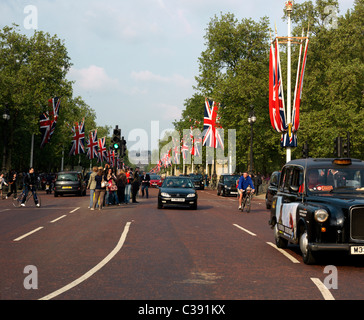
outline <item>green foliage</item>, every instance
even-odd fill
[[[338,8],[338,2],[333,0],[318,0],[314,3],[309,1],[294,5],[292,16],[294,36],[301,36],[303,28],[307,29],[309,23],[310,37],[300,112],[300,128],[298,132],[299,147],[293,150],[292,158],[300,158],[302,154],[302,146],[307,140],[310,148],[310,157],[328,157],[333,155],[333,139],[338,136],[346,137],[346,131],[352,135],[352,156],[363,159],[364,153],[364,119],[363,115],[364,97],[363,93],[364,73],[364,44],[362,37],[364,30],[364,5],[362,0],[355,0],[354,9],[332,21],[333,12],[326,9]],[[253,105],[257,121],[254,125],[254,160],[255,170],[266,173],[279,169],[285,161],[285,150],[280,147],[280,136],[272,129],[269,118],[268,102],[269,34],[269,20],[265,17],[256,22],[250,19],[237,20],[233,14],[229,13],[213,17],[207,27],[205,38],[206,49],[199,58],[199,74],[196,78],[197,84],[195,88],[197,92],[192,98],[186,100],[181,120],[175,123],[176,130],[181,130],[189,127],[189,119],[201,121],[200,127],[202,131],[203,120],[204,96],[221,103],[220,113],[222,126],[225,130],[236,129],[238,171],[248,168],[250,133],[250,126],[247,121],[251,104]],[[293,96],[295,75],[298,59],[298,46],[292,46],[292,98]],[[286,81],[286,52],[281,45],[281,57],[283,81]],[[329,28],[330,22],[334,27]]]
[[[14,25],[10,27],[4,27],[0,32],[0,109],[1,115],[7,108],[10,114],[10,120],[1,127],[5,130],[0,130],[0,145],[3,152],[6,156],[6,163],[2,163],[2,167],[8,170],[13,169],[27,171],[30,161],[31,138],[34,133],[34,165],[38,171],[59,170],[63,151],[65,156],[65,166],[83,165],[88,166],[89,161],[84,154],[78,160],[68,156],[72,134],[70,128],[65,124],[69,123],[71,127],[75,121],[81,121],[85,118],[86,133],[97,128],[96,123],[96,114],[80,97],[72,98],[72,83],[65,78],[72,64],[66,48],[64,42],[57,37],[41,31],[37,31],[29,38],[19,33],[18,26]],[[39,148],[41,141],[39,126],[39,115],[49,109],[47,100],[55,96],[61,97],[60,113],[55,132],[50,141],[43,149]],[[99,135],[108,135],[110,127],[99,128]],[[6,147],[3,146],[6,139]]]

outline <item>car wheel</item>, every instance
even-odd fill
[[[302,255],[303,260],[305,264],[312,265],[310,264],[315,264],[316,260],[312,251],[309,247],[308,244],[308,238],[307,229],[305,228],[301,234],[300,236],[299,245]]]
[[[274,231],[275,241],[277,247],[283,249],[287,248],[288,244],[288,240],[284,239],[285,238],[280,237],[280,233],[278,229],[278,224],[276,223],[274,227]]]
[[[158,202],[158,206],[157,207],[158,209],[162,209],[163,207],[162,203],[159,201]]]
[[[54,197],[58,197],[58,193],[54,192]]]
[[[197,210],[197,202],[190,207],[192,210]]]

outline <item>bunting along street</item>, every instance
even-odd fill
[[[10,200],[0,202],[0,299],[87,299],[156,300],[238,300],[307,299],[314,300],[333,299],[340,300],[364,298],[362,287],[363,261],[345,258],[327,257],[323,264],[311,266],[303,264],[298,247],[292,246],[282,252],[275,247],[273,233],[268,224],[269,212],[265,207],[264,196],[254,197],[250,214],[238,212],[236,198],[218,197],[213,190],[199,191],[198,210],[180,209],[157,209],[157,189],[150,189],[150,199],[138,198],[139,204],[106,207],[101,211],[87,209],[89,197],[56,197],[42,193],[42,207],[14,208]],[[337,289],[326,290],[323,284],[329,275],[325,268],[333,264],[337,270]]]

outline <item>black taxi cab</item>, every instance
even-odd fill
[[[350,255],[364,255],[364,161],[356,159],[301,159],[288,162],[282,169],[277,192],[273,199],[269,223],[274,231],[275,242],[278,248],[286,248],[288,243],[299,244],[304,263],[313,265],[321,251],[343,251]]]

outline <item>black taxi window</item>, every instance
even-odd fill
[[[319,168],[309,170],[307,174],[307,182],[308,188],[310,192],[321,193],[330,193],[341,192],[345,193],[360,192],[364,192],[364,169],[346,168]]]

